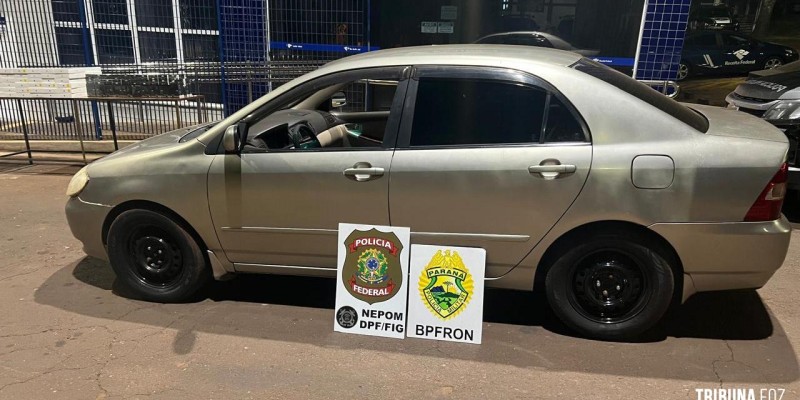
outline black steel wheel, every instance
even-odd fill
[[[569,327],[588,337],[609,340],[631,339],[655,325],[668,309],[673,297],[675,285],[669,254],[657,243],[630,234],[605,234],[581,238],[578,245],[568,248],[563,248],[548,271],[545,280],[545,287],[549,303],[555,314]]]
[[[647,289],[647,277],[643,270],[643,263],[624,251],[616,250],[598,250],[590,253],[574,264],[571,272],[573,289],[569,292],[572,305],[587,318],[597,322],[606,323],[616,323],[621,322],[634,315],[643,307]]]
[[[114,221],[109,229],[108,240],[109,258],[113,269],[124,286],[139,296],[147,300],[159,302],[174,302],[186,300],[208,281],[210,274],[206,260],[197,243],[185,229],[166,216],[152,211],[136,209],[123,212]]]

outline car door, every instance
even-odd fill
[[[722,61],[727,71],[736,72],[744,72],[756,69],[756,64],[760,56],[758,50],[753,46],[753,42],[749,39],[739,35],[724,33],[719,33],[721,38],[724,51],[722,55],[723,59]]]
[[[420,67],[410,82],[398,142],[390,174],[390,217],[393,225],[411,227],[412,243],[480,247],[487,249],[487,277],[497,277],[507,272],[521,261],[556,223],[577,197],[588,175],[592,156],[588,130],[577,112],[557,90],[542,80],[522,72],[496,68]]]
[[[692,67],[698,69],[698,72],[709,72],[717,70],[723,65],[724,60],[723,56],[724,52],[717,32],[700,32],[687,37],[685,41],[685,46],[682,55],[684,59],[688,60]]]
[[[269,268],[294,267],[294,274],[336,268],[337,232],[339,222],[388,225],[388,176],[406,83],[396,84],[395,101],[388,112],[368,109],[366,100],[374,91],[348,87],[349,110],[333,112],[340,118],[356,117],[354,124],[347,124],[348,147],[281,149],[216,155],[208,173],[209,207],[218,237],[227,257],[239,271],[257,272]],[[359,141],[367,122],[372,132],[381,115],[385,115],[383,140]],[[365,73],[357,78],[401,80],[402,67],[379,69],[378,73]],[[329,85],[341,85],[336,76],[328,76]],[[322,143],[326,142],[322,135],[330,136],[329,131],[315,132]],[[353,72],[348,72],[342,79],[354,79]],[[306,94],[302,87],[294,90]],[[321,86],[317,81],[307,84]]]

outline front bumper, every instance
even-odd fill
[[[764,222],[694,223],[667,223],[651,225],[651,229],[666,239],[675,249],[683,265],[684,273],[689,275],[697,292],[706,291],[759,288],[763,286],[783,263],[787,253],[791,234],[791,227],[787,219],[783,215],[780,220]]]
[[[68,199],[65,209],[68,223],[74,237],[82,242],[84,251],[87,255],[101,259],[108,260],[107,252],[102,239],[102,227],[107,215],[111,211],[112,207],[108,205],[93,203],[82,200],[79,196]]]

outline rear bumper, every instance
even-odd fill
[[[783,216],[779,220],[764,222],[700,223],[668,223],[651,225],[650,229],[659,234],[672,244],[681,260],[685,274],[689,275],[697,292],[719,290],[761,288],[783,263],[787,253],[791,234],[791,227],[787,219]]]
[[[66,216],[72,233],[75,238],[82,242],[84,251],[87,255],[101,259],[108,260],[107,252],[102,239],[102,227],[106,217],[111,210],[111,206],[100,204],[87,202],[83,200],[78,197],[70,198],[65,206]]]

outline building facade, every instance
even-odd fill
[[[403,2],[382,0],[4,0],[0,4],[0,65],[7,67],[102,66],[104,74],[177,74],[183,78],[188,92],[204,95],[209,102],[220,105],[226,115],[283,82],[333,59],[356,53],[400,46],[473,42],[483,36],[498,32],[535,30],[553,34],[581,49],[590,49],[595,59],[643,80],[675,80],[691,6],[690,0],[409,0]],[[735,0],[736,4],[750,7],[747,1]]]

